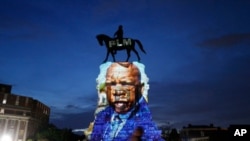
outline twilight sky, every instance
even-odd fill
[[[0,0],[0,83],[13,85],[12,93],[32,97],[51,107],[51,114],[50,121],[60,128],[86,128],[94,118],[94,112],[97,102],[96,79],[99,73],[99,66],[105,58],[106,48],[99,46],[95,36],[102,33],[112,36],[121,23],[124,28],[124,37],[139,38],[148,54],[144,54],[136,47],[142,59],[141,62],[147,66],[145,70],[150,80],[149,105],[154,121],[159,124],[170,123],[173,127],[180,128],[189,124],[208,124],[212,123],[216,126],[226,127],[230,124],[250,124],[250,118],[250,25],[250,1],[246,0],[137,0],[45,0],[39,1],[29,0]],[[125,60],[125,52],[118,52],[118,59]],[[131,61],[136,60],[136,56],[132,53]],[[110,56],[109,61],[113,61]]]

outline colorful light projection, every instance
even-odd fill
[[[146,75],[144,70],[145,66],[143,64],[136,62],[131,63],[129,62],[122,62],[114,63],[108,62],[101,65],[100,68],[101,71],[97,79],[97,87],[99,96],[99,100],[98,104],[106,105],[101,101],[107,101],[106,106],[103,106],[102,109],[96,110],[96,115],[94,123],[93,130],[91,136],[91,140],[103,140],[126,141],[130,139],[137,128],[139,127],[143,129],[143,134],[140,138],[143,140],[153,140],[158,141],[162,140],[161,135],[161,131],[157,129],[157,125],[153,122],[151,113],[148,107],[147,99],[148,90],[149,88],[147,75]],[[134,98],[135,102],[131,101],[133,96],[138,98]],[[128,102],[133,103],[129,108]],[[103,96],[104,92],[106,92],[106,96]],[[104,100],[106,98],[109,100]]]

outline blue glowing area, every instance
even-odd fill
[[[120,141],[126,140],[130,139],[133,133],[137,127],[142,127],[144,133],[143,134],[141,138],[143,140],[149,139],[157,141],[162,140],[161,135],[161,131],[157,129],[157,128],[156,124],[152,121],[152,116],[147,103],[143,97],[142,97],[135,107],[129,111],[129,112],[124,115],[120,114],[120,118],[118,122],[117,123],[113,122],[112,121],[112,117],[117,114],[116,113],[111,106],[108,107],[102,111],[97,114],[95,121],[93,130],[91,136],[91,140],[111,140],[109,139]],[[119,124],[119,125],[123,124],[123,125],[122,129],[116,129],[116,131],[111,131],[113,130],[115,125],[111,125],[114,124]],[[112,137],[113,132],[119,132],[114,134]],[[125,120],[122,119],[124,118]]]

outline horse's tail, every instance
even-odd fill
[[[146,52],[143,47],[143,46],[139,40],[133,40],[139,45],[139,49],[140,48],[142,52],[146,54]]]

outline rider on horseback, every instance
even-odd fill
[[[121,46],[124,44],[122,43],[123,37],[123,26],[121,25],[119,25],[118,29],[114,34],[114,38],[118,39],[118,43],[117,46]],[[116,51],[113,52],[116,54]]]
[[[119,40],[119,46],[122,46],[123,32],[123,26],[121,25],[119,25],[118,29],[114,34],[114,38],[120,39]]]

